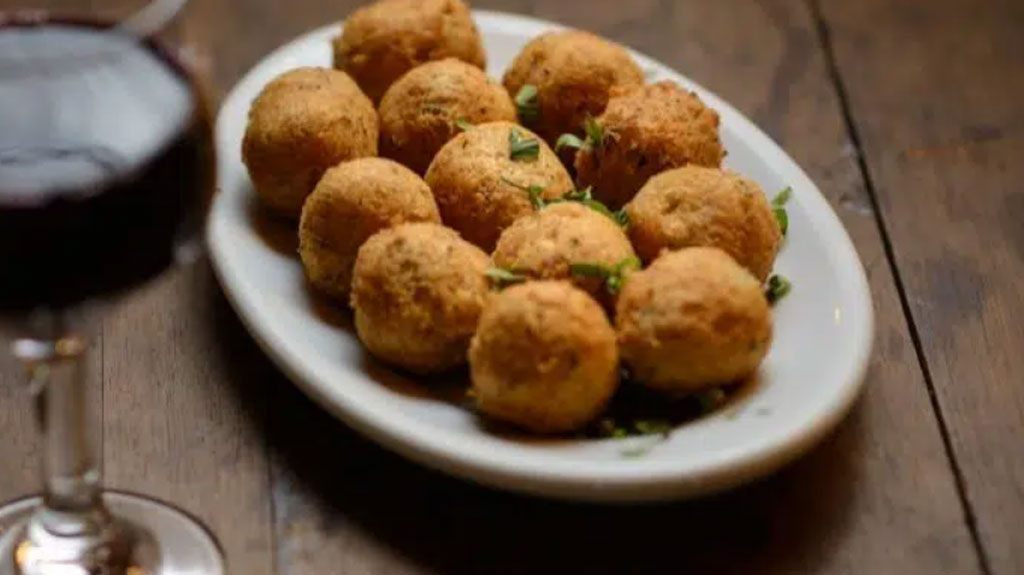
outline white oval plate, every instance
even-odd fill
[[[533,440],[498,435],[486,429],[470,410],[416,391],[417,385],[378,366],[366,356],[352,330],[324,319],[304,285],[301,265],[295,255],[271,248],[254,223],[253,192],[239,153],[249,105],[264,84],[281,72],[303,65],[331,65],[329,39],[340,30],[336,24],[306,34],[275,51],[252,69],[224,101],[216,126],[220,192],[212,207],[208,230],[210,257],[228,298],[259,345],[302,390],[356,430],[416,462],[491,486],[567,499],[633,501],[679,498],[728,488],[767,474],[809,449],[837,424],[856,398],[869,360],[873,331],[872,303],[864,272],[847,233],[818,190],[795,162],[743,115],[713,94],[648,57],[632,54],[653,79],[669,79],[691,88],[721,114],[721,136],[729,152],[726,165],[758,181],[769,194],[791,185],[794,195],[788,206],[791,231],[775,268],[792,280],[795,289],[775,307],[775,343],[759,373],[759,383],[730,407],[675,429],[667,440],[651,444],[653,438]],[[560,26],[533,19],[477,10],[474,15],[484,39],[491,77],[498,77],[529,38]],[[643,456],[628,456],[639,447]]]

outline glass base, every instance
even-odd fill
[[[26,540],[30,517],[42,501],[39,497],[24,498],[0,507],[0,575],[197,575],[223,575],[225,571],[223,555],[213,536],[199,523],[181,511],[164,503],[142,496],[114,491],[103,491],[103,501],[124,537],[117,538],[124,544],[124,553],[108,544],[98,547],[80,538],[63,540],[55,535],[53,544],[33,549]],[[125,555],[125,560],[114,560],[111,567],[110,555]]]

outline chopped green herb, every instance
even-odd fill
[[[579,263],[570,264],[570,271],[573,275],[581,277],[592,277],[606,279],[614,273],[611,268],[601,264]]]
[[[536,121],[539,117],[539,108],[537,94],[538,94],[536,86],[528,84],[524,84],[517,93],[514,99],[520,120],[525,123],[531,123]]]
[[[592,149],[600,147],[603,143],[604,137],[604,129],[594,118],[589,116],[585,119],[584,128],[586,136],[586,142],[589,148]]]
[[[454,121],[455,126],[461,131],[465,132],[473,129],[474,125],[466,120],[465,118],[459,117]]]
[[[644,420],[637,420],[633,422],[633,426],[639,434],[645,435],[656,434],[668,434],[672,428],[672,423],[666,420],[654,419],[648,419]]]
[[[621,226],[621,223],[617,216],[601,202],[588,197],[579,201],[581,203],[587,207],[611,219]]]
[[[588,116],[585,120],[584,125],[585,138],[581,138],[575,134],[569,133],[562,134],[556,141],[555,151],[558,152],[565,148],[569,148],[579,150],[591,150],[600,147],[603,143],[605,135],[603,127],[592,117]]]
[[[628,214],[624,208],[623,208],[612,213],[613,217],[616,221],[624,230],[628,230],[630,226],[630,222]]]
[[[614,275],[607,278],[605,282],[605,287],[608,292],[613,295],[618,294],[622,287],[623,281],[623,277],[619,275]]]
[[[537,160],[540,148],[538,139],[531,137],[525,137],[522,132],[513,128],[509,133],[510,158],[514,161],[525,160]]]
[[[792,188],[787,186],[772,199],[771,203],[773,212],[777,220],[781,233],[785,236],[788,231],[788,214],[784,208],[785,204],[789,201],[792,195]]]
[[[771,203],[772,203],[773,207],[782,207],[791,199],[792,195],[792,187],[787,186],[774,197]]]
[[[641,267],[640,261],[634,257],[628,257],[612,266],[589,263],[575,263],[570,265],[570,272],[573,276],[604,279],[605,290],[614,295],[618,294],[631,272]]]
[[[515,182],[504,177],[501,177],[501,181],[516,188],[528,193],[531,204],[535,210],[543,209],[546,205],[546,201],[543,197],[544,186],[536,185],[523,185]]]
[[[588,187],[581,190],[577,189],[563,194],[561,198],[546,201],[547,205],[568,201],[581,203],[587,207],[610,218],[624,228],[628,226],[628,218],[623,211],[613,212],[606,207],[602,202],[594,199],[591,194],[591,188]]]
[[[642,265],[641,261],[636,256],[630,256],[622,260],[615,265],[615,271],[620,274],[622,273],[640,269]]]
[[[613,295],[617,295],[628,278],[629,274],[633,271],[641,268],[643,264],[635,257],[627,257],[614,266],[612,275],[606,281],[605,287],[608,292]]]
[[[591,188],[589,186],[581,190],[575,189],[563,194],[562,199],[566,201],[571,201],[582,202],[588,200],[592,200]]]
[[[774,304],[791,291],[792,285],[788,279],[781,275],[775,274],[769,278],[765,292],[765,296],[770,304]]]
[[[563,133],[556,141],[555,147],[554,149],[556,153],[565,148],[569,148],[577,150],[582,149],[586,147],[586,142],[582,139],[574,134],[570,133]]]
[[[544,199],[542,196],[543,188],[531,184],[528,189],[530,202],[535,211],[538,211],[544,208],[546,204]]]
[[[784,208],[780,207],[773,207],[772,210],[777,221],[780,230],[783,236],[787,235],[788,229],[788,216],[787,212]]]
[[[720,388],[714,388],[706,391],[696,393],[695,397],[700,405],[702,413],[707,413],[712,411],[723,404],[726,400],[726,393]]]
[[[494,285],[498,289],[502,289],[511,285],[523,282],[527,280],[526,276],[505,268],[495,267],[490,267],[485,271],[485,275],[490,278]]]

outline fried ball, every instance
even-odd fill
[[[516,111],[511,99],[501,86],[489,80],[483,71],[457,59],[451,58],[421,65],[404,75],[389,88],[380,103],[379,110],[381,126],[379,147],[381,155],[392,158],[422,175],[438,151],[444,144],[461,131],[460,121],[473,125],[494,121],[516,121]]]
[[[372,104],[345,73],[330,69],[306,67],[284,73],[266,85],[252,104],[242,145],[242,157],[258,196],[264,204],[283,215],[298,218],[304,201],[327,169],[344,160],[377,155],[378,119]]]
[[[580,186],[593,186],[593,195],[614,210],[630,200],[650,177],[667,169],[691,164],[718,168],[725,154],[718,135],[719,116],[715,111],[706,107],[696,95],[668,81],[650,85],[613,88],[605,111],[597,120],[603,131],[602,141],[579,151],[574,161]]]
[[[630,220],[629,235],[638,254],[646,262],[654,260],[662,250],[698,246],[721,248],[763,283],[771,271],[782,237],[777,221],[765,196],[757,183],[732,172],[713,168],[688,166],[661,173],[651,178],[625,208]]]
[[[379,0],[351,12],[345,23],[341,35],[333,40],[334,67],[348,72],[375,103],[379,101],[390,85],[411,69],[426,62],[452,57],[462,60],[481,69],[485,68],[485,56],[480,36],[466,5],[462,0]]]
[[[582,427],[602,411],[619,384],[618,353],[613,330],[600,306],[584,292],[563,281],[537,281],[510,287],[491,299],[484,311],[469,350],[472,386],[479,409],[491,417],[540,433],[568,432]]]
[[[429,187],[415,173],[392,161],[379,158],[364,158],[346,162],[328,170],[304,204],[299,229],[299,252],[309,283],[323,293],[347,301],[352,279],[352,271],[358,250],[363,242],[379,230],[408,222],[440,223],[440,217]]]
[[[382,230],[368,239],[358,251],[354,269],[351,297],[358,337],[371,353],[382,360],[415,373],[439,372],[465,363],[468,345],[489,292],[489,283],[484,275],[489,263],[489,257],[476,247],[461,239],[456,232],[436,224],[410,223]]]
[[[543,198],[557,198],[574,189],[568,174],[552,150],[535,134],[524,128],[508,122],[494,122],[480,125],[458,135],[442,147],[428,168],[425,179],[433,191],[444,223],[460,232],[464,238],[489,252],[493,249],[500,233],[515,220],[534,211],[528,188],[535,185],[544,188],[540,194]],[[513,139],[534,148],[535,152],[513,156]]]
[[[552,145],[562,133],[572,133],[582,136],[584,120],[589,116],[596,117],[604,111],[611,87],[643,84],[644,78],[643,72],[623,47],[593,34],[575,29],[542,34],[529,42],[522,50],[505,73],[502,83],[514,98],[525,84],[536,87],[537,116],[535,120],[528,117],[521,118],[524,124],[537,132]]]
[[[723,251],[716,248],[697,247],[663,254],[644,270],[632,274],[622,290],[617,303],[616,323],[619,347],[624,362],[631,368],[634,378],[651,388],[671,392],[692,392],[739,381],[755,371],[769,349],[772,327],[770,310],[759,281]]]
[[[553,204],[534,214],[518,219],[502,233],[492,256],[494,265],[537,279],[571,279],[574,283],[610,309],[613,305],[613,300],[600,277],[573,277],[569,265],[584,263],[611,267],[636,256],[623,228],[610,218],[575,201]]]

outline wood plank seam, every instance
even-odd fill
[[[930,368],[927,362],[916,322],[911,310],[904,281],[897,265],[891,240],[872,177],[866,162],[859,133],[854,119],[845,85],[839,72],[832,46],[829,27],[822,13],[819,0],[806,0],[813,19],[825,58],[827,71],[835,88],[844,122],[856,154],[856,160],[871,206],[874,218],[880,234],[886,259],[895,283],[901,308],[906,319],[915,354],[922,372],[931,406],[937,422],[945,452],[954,476],[956,489],[981,571],[986,575],[992,575],[990,562],[980,537],[976,516],[968,496],[963,472],[954,452],[947,423],[938,400]]]

